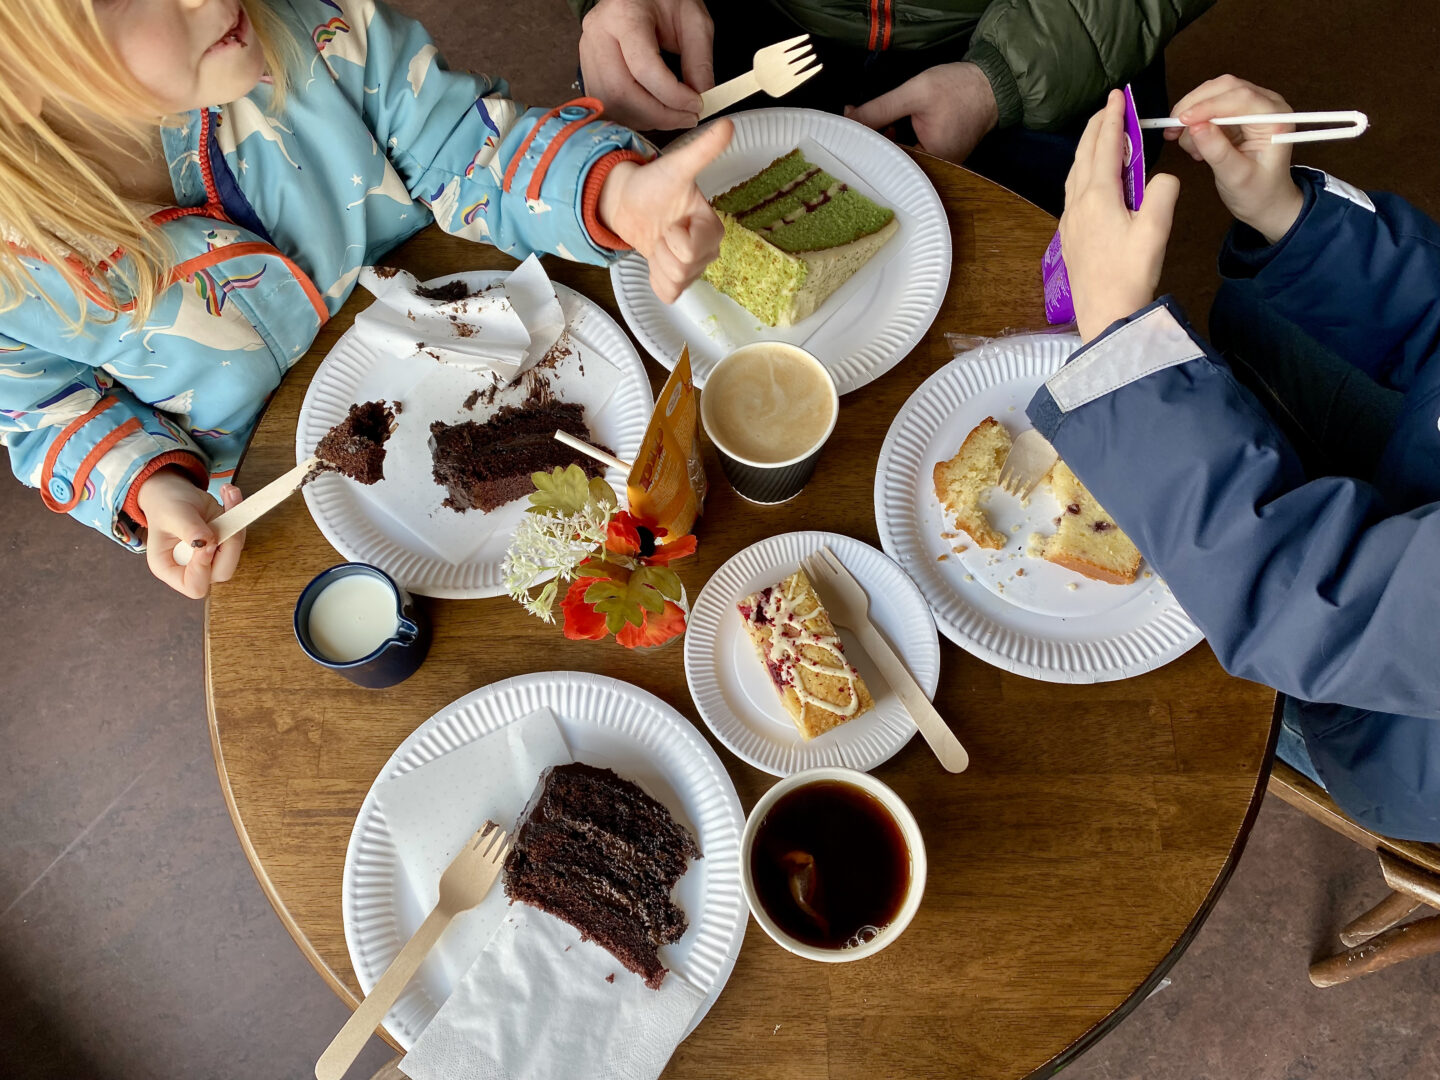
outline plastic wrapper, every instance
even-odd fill
[[[707,485],[699,439],[699,410],[687,345],[663,388],[627,482],[627,497],[630,513],[655,522],[673,537],[683,536],[691,532],[703,508]]]
[[[1062,254],[1060,233],[1057,229],[1042,258],[1042,279],[1047,320],[1054,325],[1074,322],[1075,310],[1067,271]],[[1144,152],[1138,114],[1129,85],[1124,88],[1125,106],[1125,143],[1121,171],[1124,196],[1127,207],[1132,211],[1138,210],[1143,200],[1145,184],[1145,169]]]

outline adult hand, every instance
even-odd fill
[[[1293,124],[1218,126],[1205,122],[1215,117],[1290,111],[1290,106],[1277,94],[1228,74],[1203,84],[1177,102],[1172,114],[1186,123],[1188,128],[1165,130],[1166,138],[1178,142],[1194,159],[1211,165],[1219,195],[1235,218],[1255,228],[1272,244],[1281,239],[1295,222],[1303,206],[1303,195],[1290,174],[1291,145],[1269,145],[1268,135],[1295,130]],[[1257,148],[1241,150],[1241,144],[1259,143]]]
[[[1062,246],[1081,336],[1087,343],[1113,322],[1131,314],[1152,301],[1159,279],[1180,184],[1174,176],[1158,173],[1147,185],[1140,210],[1131,212],[1125,204],[1121,178],[1124,144],[1124,96],[1119,90],[1111,92],[1105,108],[1091,119],[1078,146],[1075,161],[1066,183],[1066,207],[1060,223]]]
[[[667,130],[693,128],[698,122],[701,92],[713,88],[713,25],[703,0],[602,0],[584,16],[579,51],[585,93],[603,101],[607,117],[637,130]],[[661,49],[679,55],[684,82],[676,79],[660,55]]]
[[[940,65],[925,70],[893,90],[858,107],[846,106],[845,115],[874,129],[883,130],[904,117],[909,117],[922,150],[955,163],[963,163],[983,137],[995,127],[999,119],[998,107],[989,80],[977,65],[965,61]]]
[[[236,567],[246,538],[243,531],[217,547],[215,532],[208,522],[224,510],[241,502],[241,493],[235,485],[224,485],[221,490],[223,507],[182,473],[163,467],[144,481],[139,492],[139,505],[147,520],[147,561],[152,574],[187,597],[202,598],[208,594],[211,584],[229,580]],[[196,549],[188,565],[182,566],[174,560],[174,547],[182,541],[193,545],[197,540],[205,543]]]
[[[598,211],[602,222],[648,260],[652,288],[661,300],[671,304],[718,254],[724,228],[695,182],[696,175],[725,149],[733,135],[733,123],[724,118],[682,146],[643,165],[624,161],[611,170],[600,192]]]

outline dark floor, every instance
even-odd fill
[[[206,732],[201,659],[201,608],[158,586],[135,558],[43,508],[34,494],[0,478],[1,592],[12,620],[0,699],[0,1040],[0,1077],[22,1080],[299,1080],[346,1016],[345,1010],[301,957],[268,906],[238,846],[217,785]],[[1323,993],[1308,986],[1304,967],[1322,941],[1383,893],[1372,857],[1273,800],[1266,805],[1229,889],[1164,988],[1065,1074],[1074,1080],[1401,1080],[1440,1077],[1440,960],[1416,963]],[[1362,140],[1307,152],[1306,159],[1364,186],[1392,188],[1436,213],[1440,150],[1431,113],[1440,99],[1440,17],[1432,3],[1391,0],[1223,0],[1169,50],[1172,94],[1229,69],[1281,90],[1297,108],[1363,108],[1376,125]],[[426,18],[454,65],[510,73],[520,99],[548,103],[569,95],[576,31],[561,0],[514,4],[409,0],[400,5]],[[1225,221],[1205,177],[1187,161],[1170,162],[1185,184],[1166,283],[1198,313],[1213,293],[1213,252]],[[374,1040],[352,1076],[368,1077],[388,1056]]]

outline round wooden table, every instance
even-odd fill
[[[875,773],[907,800],[923,830],[931,863],[925,899],[913,924],[891,948],[864,962],[824,966],[796,958],[770,941],[752,920],[732,977],[715,1007],[672,1057],[666,1077],[847,1078],[964,1076],[970,1080],[1049,1075],[1101,1036],[1145,996],[1191,940],[1229,876],[1262,798],[1271,734],[1271,691],[1226,676],[1206,645],[1142,678],[1089,686],[1051,685],[1000,672],[942,639],[942,677],[936,704],[970,751],[972,766],[959,777],[944,773],[919,737]],[[215,590],[207,607],[206,654],[211,730],[219,778],[244,850],[278,915],[312,964],[352,1007],[358,992],[341,929],[341,875],[347,843],[361,800],[394,748],[427,717],[478,686],[521,673],[564,668],[605,673],[658,693],[710,738],[686,691],[681,647],[635,656],[612,642],[571,642],[508,599],[425,602],[436,632],[428,660],[411,680],[385,691],[362,690],[307,660],[292,637],[292,605],[309,578],[339,560],[295,497],[253,529],[236,577]],[[697,556],[678,565],[691,597],[728,557],[761,538],[795,529],[832,529],[878,546],[871,489],[879,448],[892,418],[916,386],[951,358],[945,332],[990,333],[1043,326],[1038,260],[1054,229],[1054,219],[1009,192],[947,163],[917,155],[946,203],[954,242],[954,266],[944,310],[918,348],[885,377],[843,399],[838,427],[810,485],[798,500],[774,509],[744,503],[728,488],[715,461]],[[276,394],[257,431],[239,482],[252,491],[293,465],[297,413],[314,368],[370,296],[359,289]],[[508,257],[430,228],[387,259],[424,278],[462,270],[514,265]],[[619,316],[605,271],[547,259],[550,273]],[[717,744],[747,811],[775,778],[751,768]],[[657,390],[666,372],[648,363]]]

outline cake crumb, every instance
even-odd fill
[[[942,553],[937,557],[937,561],[940,562],[946,561],[949,557],[949,553]]]
[[[463,403],[463,408],[468,411],[473,411],[474,407],[481,395],[482,391],[478,388],[471,391]]]
[[[963,579],[967,582],[972,582],[975,580],[973,574],[967,573]]]
[[[945,539],[948,540],[957,538],[959,534],[951,531],[945,531],[940,534],[941,539]]]
[[[967,544],[956,545],[952,550],[956,553],[963,553],[969,549],[969,545]]]
[[[1078,583],[1074,582],[1068,582],[1065,586],[1067,590],[1072,591],[1076,591],[1078,588]]]
[[[1020,533],[1022,525],[1017,524],[1012,526],[1011,533]]]
[[[1021,568],[1017,568],[1015,575],[1017,577],[1022,577],[1025,575],[1025,571],[1023,567]]]
[[[1152,578],[1153,576],[1152,572],[1148,570],[1143,572],[1143,577],[1147,578]]]
[[[1007,408],[1007,412],[1012,413],[1016,411],[1016,406],[1012,405]]]
[[[613,972],[606,977],[605,981],[608,983],[613,984],[615,980],[615,973]]]

